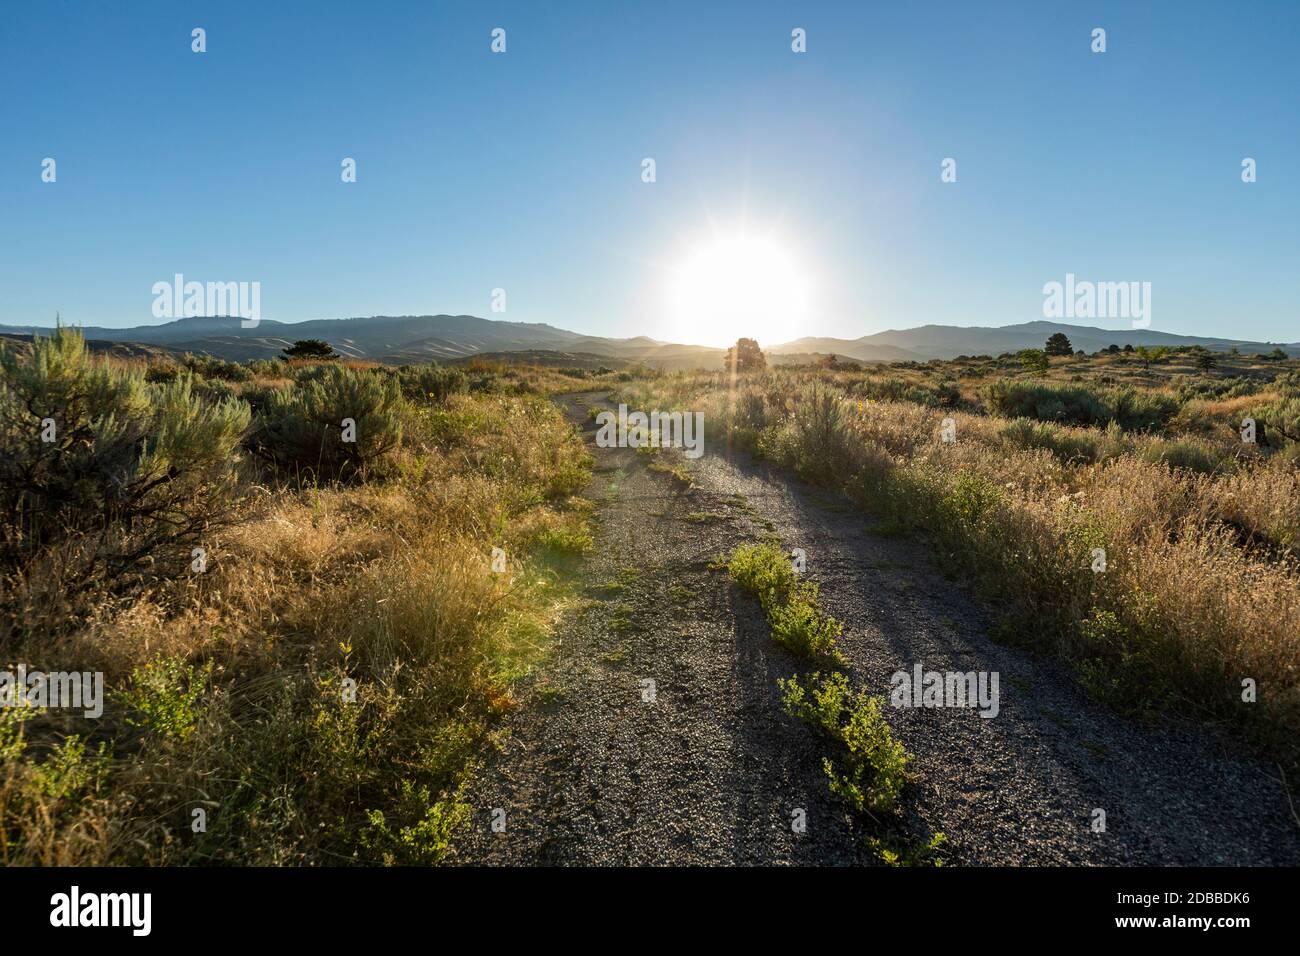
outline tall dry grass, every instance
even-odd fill
[[[575,496],[589,477],[590,461],[579,438],[551,403],[527,393],[488,389],[403,406],[403,439],[382,481],[318,484],[241,459],[231,462],[240,488],[224,529],[207,540],[206,572],[161,577],[127,599],[105,593],[76,608],[50,605],[48,627],[31,627],[8,655],[33,669],[103,671],[111,694],[102,719],[92,722],[60,711],[0,710],[0,861],[9,864],[230,864],[434,863],[445,857],[451,833],[468,815],[459,791],[487,743],[494,718],[513,706],[511,684],[547,654],[549,627],[571,596],[571,581],[555,542],[581,544],[587,509]],[[506,573],[492,572],[492,547],[509,555]],[[292,387],[262,377],[246,387]]]
[[[809,480],[844,489],[868,511],[929,536],[938,559],[993,598],[1001,616],[996,639],[1054,649],[1072,662],[1085,686],[1127,713],[1176,713],[1235,727],[1294,767],[1300,759],[1300,573],[1295,552],[1300,496],[1294,455],[1240,446],[1231,417],[1218,421],[1212,439],[1178,431],[1178,417],[1164,433],[1005,419],[969,402],[940,405],[863,397],[883,390],[855,383],[881,373],[782,368],[729,381],[717,374],[684,374],[621,385],[618,396],[636,407],[702,410],[713,449],[744,448]],[[956,443],[940,440],[945,418],[955,425]],[[1094,549],[1105,549],[1106,571],[1093,571]],[[1243,700],[1243,680],[1257,685],[1257,701]],[[1228,416],[1246,406],[1228,402]]]

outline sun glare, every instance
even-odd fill
[[[673,274],[669,291],[669,308],[675,341],[726,347],[742,336],[756,338],[764,347],[799,337],[807,307],[805,279],[794,257],[777,243],[766,239],[744,237],[718,240],[695,250]]]

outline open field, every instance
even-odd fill
[[[1087,689],[1128,713],[1170,712],[1237,727],[1294,768],[1300,729],[1300,442],[1300,371],[1294,361],[1221,355],[1209,366],[1192,351],[1150,358],[1134,354],[1055,357],[1045,369],[1026,370],[1015,356],[900,365],[868,370],[807,367],[728,376],[703,374],[665,375],[619,387],[617,397],[636,407],[703,409],[713,442],[747,450],[804,479],[846,492],[864,511],[885,519],[893,529],[923,532],[941,562],[997,603],[1001,639],[1051,650],[1071,660]],[[1261,440],[1243,442],[1242,421],[1255,418]],[[1243,701],[1245,680],[1253,681],[1259,697]],[[1094,569],[1097,549],[1104,550],[1104,571]]]
[[[1295,360],[1189,353],[989,358],[845,368],[831,361],[730,374],[472,360],[456,367],[87,355],[73,332],[5,351],[0,430],[4,451],[2,657],[33,671],[102,673],[108,690],[102,717],[6,707],[0,727],[0,855],[6,863],[424,864],[445,862],[1248,862],[1293,859],[1289,781],[1300,778],[1299,368]],[[1015,686],[995,738],[925,719],[883,705],[890,671],[919,658],[1001,671]],[[704,414],[705,458],[694,462],[671,448],[596,449],[593,420],[608,403]],[[1124,766],[1159,775],[1165,804],[1203,817],[1219,798],[1249,802],[1256,818],[1186,833],[1144,804]],[[1133,820],[1111,845],[1088,840],[1086,801],[1099,793],[1128,808]],[[947,790],[959,778],[969,793],[998,792],[1021,815],[1015,852],[1003,839],[1002,807]],[[791,801],[823,822],[814,841],[776,838]],[[515,814],[516,841],[493,841],[493,807]],[[657,717],[637,717],[647,676],[658,686]],[[790,576],[789,547],[807,548],[808,580]],[[1078,760],[1088,764],[1089,787],[1069,782]],[[1050,756],[1023,743],[1061,735]],[[1263,440],[1242,442],[1246,416]],[[690,788],[690,817],[673,795]]]
[[[6,454],[2,657],[29,670],[103,672],[109,691],[101,719],[20,708],[0,710],[0,860],[7,864],[436,862],[465,808],[456,795],[498,715],[514,706],[511,684],[546,655],[548,628],[571,598],[571,561],[586,545],[586,505],[572,496],[586,481],[588,459],[554,406],[538,396],[528,378],[348,369],[196,363],[193,371],[168,364],[89,360],[74,334],[42,346],[37,363],[10,355],[0,396],[0,436]],[[28,405],[46,408],[58,427],[56,442],[42,443]],[[343,445],[337,423],[354,417],[359,441]],[[124,433],[105,396],[132,415]],[[505,552],[505,571],[492,574],[493,547]],[[127,481],[121,494],[105,469],[111,463]],[[70,460],[80,469],[78,482],[65,480]]]

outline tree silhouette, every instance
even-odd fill
[[[1068,356],[1073,354],[1073,347],[1069,339],[1064,333],[1056,332],[1047,339],[1044,350],[1048,356]]]
[[[741,337],[726,353],[726,369],[733,373],[737,372],[760,371],[766,368],[766,360],[755,339]]]
[[[317,339],[297,340],[290,346],[281,350],[285,359],[330,360],[340,357],[328,342]]]

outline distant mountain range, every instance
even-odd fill
[[[488,353],[539,351],[601,355],[627,363],[644,362],[663,367],[692,367],[698,364],[721,364],[723,350],[663,343],[646,337],[618,339],[587,336],[543,324],[500,321],[465,315],[437,315],[314,320],[292,324],[263,319],[255,328],[243,328],[239,318],[184,318],[162,324],[119,329],[91,326],[81,328],[87,340],[158,346],[175,353],[189,352],[240,361],[277,357],[285,346],[302,339],[324,339],[343,355],[395,363],[450,362]],[[48,327],[0,326],[0,335],[48,334]]]
[[[1065,333],[1075,349],[1091,353],[1114,344],[1120,346],[1181,346],[1200,345],[1212,351],[1226,351],[1235,347],[1244,353],[1267,352],[1279,347],[1293,355],[1300,355],[1300,343],[1282,344],[1257,342],[1239,339],[1190,336],[1145,329],[1112,330],[1039,320],[1000,327],[968,327],[926,325],[910,329],[886,331],[851,340],[828,338],[802,338],[767,350],[775,353],[798,352],[836,353],[866,361],[887,361],[949,359],[962,355],[996,355],[1028,348],[1041,348],[1049,336],[1057,332]]]
[[[466,315],[438,315],[313,320],[294,324],[263,319],[255,328],[243,329],[238,318],[185,318],[159,325],[115,329],[89,326],[82,330],[88,340],[156,347],[174,353],[193,352],[239,361],[276,357],[284,347],[299,339],[324,339],[344,355],[393,363],[461,361],[478,355],[518,352],[545,353],[558,363],[569,353],[578,365],[589,363],[594,355],[618,364],[643,363],[660,368],[721,367],[724,349],[661,342],[644,336],[624,339],[583,335],[544,324],[492,320]],[[882,332],[855,339],[808,337],[764,349],[774,361],[790,363],[829,353],[865,362],[920,361],[999,353],[1043,346],[1049,335],[1063,331],[1076,349],[1093,352],[1111,345],[1164,346],[1200,345],[1215,351],[1269,352],[1278,345],[1238,339],[1189,336],[1146,329],[1110,330],[1042,321],[997,327],[966,327],[931,325]],[[48,326],[0,326],[0,335],[49,334]],[[1300,342],[1280,345],[1287,353],[1300,356]]]

